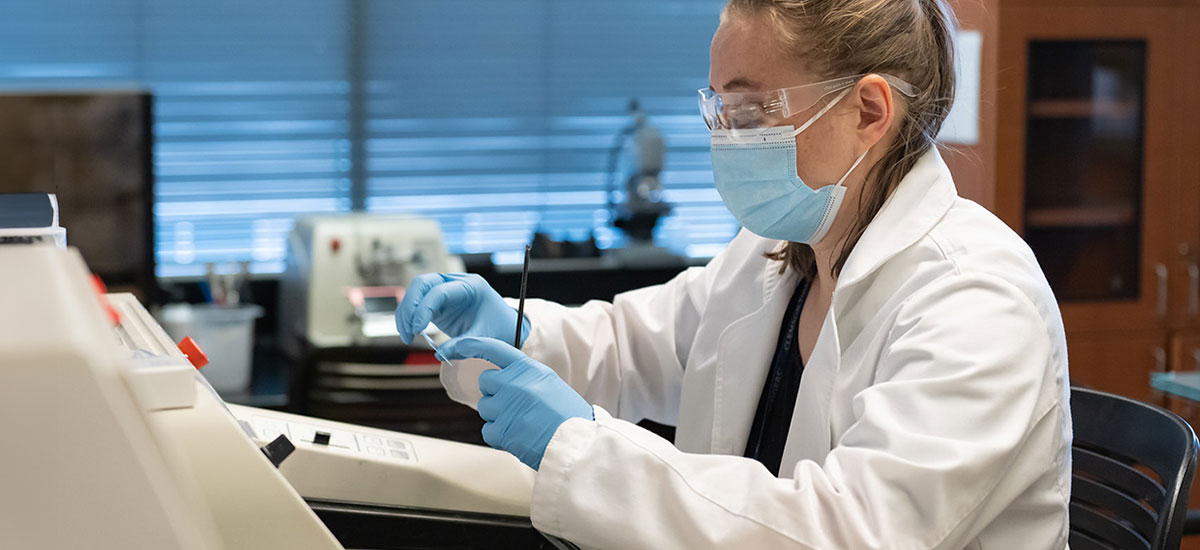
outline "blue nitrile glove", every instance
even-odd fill
[[[501,368],[484,371],[479,378],[479,386],[483,396],[478,405],[479,414],[487,422],[482,430],[483,438],[490,446],[507,451],[535,470],[539,468],[547,445],[558,428],[567,419],[577,417],[594,420],[592,407],[550,368],[504,342],[489,338],[463,337],[451,340],[441,347],[441,353],[449,360],[477,358],[490,362]]]
[[[406,344],[411,344],[416,333],[422,332],[432,320],[442,332],[452,337],[469,336],[491,337],[512,343],[516,328],[517,311],[508,305],[498,293],[492,289],[482,277],[472,274],[447,274],[433,273],[418,276],[412,281],[395,313],[398,333]],[[530,325],[528,319],[524,317],[520,341],[522,346],[529,333]]]

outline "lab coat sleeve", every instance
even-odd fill
[[[790,479],[773,477],[760,463],[743,457],[687,454],[635,425],[612,418],[597,407],[594,422],[575,418],[561,425],[548,447],[535,480],[531,517],[536,528],[589,548],[657,548],[962,549],[1049,465],[1017,465],[1026,445],[1048,444],[1028,437],[1043,422],[1056,422],[1057,399],[1040,395],[1043,377],[1059,375],[1057,364],[1046,326],[1029,298],[1004,281],[954,275],[914,294],[899,310],[888,337],[890,345],[876,366],[878,382],[854,398],[855,421],[821,464],[804,459],[795,466]]]
[[[730,253],[746,255],[746,244],[754,238],[744,231],[723,251],[705,266],[689,268],[666,283],[618,294],[612,302],[591,301],[579,307],[569,307],[542,300],[528,300],[525,308],[533,330],[521,350],[552,368],[590,403],[602,406],[621,418],[636,421],[645,419],[675,425],[684,366],[709,294],[713,277],[729,259]]]

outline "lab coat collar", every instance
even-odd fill
[[[800,277],[796,270],[790,268],[780,273],[780,262],[767,262],[766,272],[763,279],[763,304],[769,304],[780,299],[776,294],[782,290],[786,291],[783,300],[788,300],[799,282]],[[778,251],[780,247],[788,243],[780,241],[773,241],[777,244],[765,251]]]
[[[780,325],[789,300],[787,291],[794,291],[800,277],[792,268],[780,274],[778,262],[766,262],[767,270],[763,275],[763,301],[756,309],[732,322],[719,336],[717,368],[714,390],[714,413],[710,448],[712,453],[739,455],[743,453],[758,403],[777,342]],[[778,242],[763,240],[766,245],[759,253],[770,252]]]
[[[950,209],[957,195],[951,174],[935,145],[920,158],[900,183],[864,232],[848,258],[839,276],[837,286],[841,288],[848,287],[864,279],[887,261],[925,236]]]

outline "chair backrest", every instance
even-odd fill
[[[1178,548],[1191,485],[1195,471],[1199,444],[1191,427],[1181,418],[1165,409],[1112,394],[1081,388],[1072,388],[1071,407],[1074,430],[1072,488],[1070,507],[1070,547],[1074,550],[1161,550]]]

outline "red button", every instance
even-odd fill
[[[330,241],[331,251],[335,254],[339,252],[341,247],[341,243],[339,239],[335,238]]]
[[[197,343],[190,337],[186,337],[177,345],[181,352],[187,357],[189,361],[196,369],[200,369],[209,363],[209,359]]]

